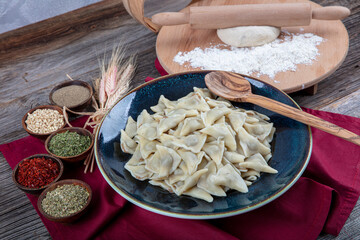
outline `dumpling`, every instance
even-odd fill
[[[215,142],[205,143],[202,149],[216,164],[217,165],[219,165],[220,164],[223,157],[224,149],[225,149],[224,145],[224,141],[213,141]]]
[[[252,116],[260,120],[264,120],[267,121],[271,119],[267,116],[258,112],[256,112],[252,110],[246,110],[245,112],[248,116]]]
[[[160,180],[150,180],[149,183],[155,186],[159,186],[171,193],[173,193],[174,192],[172,188],[169,184],[166,183],[166,181]]]
[[[175,108],[175,103],[169,100],[162,95],[161,95],[159,100],[159,104],[160,102],[163,104],[164,104],[166,108],[170,108],[171,109]]]
[[[126,153],[130,153],[132,154],[134,153],[137,146],[137,144],[134,140],[130,138],[124,130],[121,130],[120,144],[122,151]]]
[[[194,117],[199,115],[199,112],[197,110],[191,109],[165,109],[165,114],[166,116],[179,115],[185,115],[185,117]]]
[[[188,190],[196,185],[199,179],[202,175],[208,171],[208,169],[201,169],[185,179],[184,184],[177,189],[176,189],[175,193],[179,196],[180,195],[184,192]]]
[[[182,147],[195,153],[199,153],[200,151],[204,145],[207,137],[205,134],[191,134],[182,139],[182,141],[176,142],[174,142],[175,145],[178,144],[177,146]]]
[[[174,141],[178,140],[177,139],[175,136],[167,134],[162,134],[159,138],[159,140],[163,146],[164,146],[175,149],[176,148],[178,148],[177,145],[174,145]]]
[[[164,118],[164,113],[160,112],[153,114],[152,116],[156,122],[158,122],[162,119]]]
[[[234,189],[240,192],[246,193],[248,190],[247,186],[243,179],[235,170],[230,164],[226,164],[226,165],[219,169],[216,175],[211,176],[210,179],[213,183],[217,185],[221,185],[225,187],[229,187],[230,189]]]
[[[231,133],[226,125],[227,124],[221,123],[223,124],[217,124],[210,126],[207,127],[199,131],[201,132],[209,135],[214,137],[218,139],[221,138],[223,138],[225,142],[225,146],[227,147],[229,151],[236,151],[237,147],[236,141],[234,136]]]
[[[222,117],[215,121],[214,124],[226,123],[226,118],[227,117],[223,116]]]
[[[226,104],[226,103],[230,105],[231,106],[232,106],[231,102],[228,100],[218,96],[216,99],[217,101],[222,102]]]
[[[127,165],[136,166],[140,165],[145,164],[145,162],[143,158],[142,157],[140,149],[140,148],[139,144],[136,148],[135,152],[134,153],[130,159],[126,164]]]
[[[230,132],[234,137],[235,139],[236,133],[233,129],[229,124],[225,124],[229,130]]]
[[[271,152],[269,148],[264,145],[256,138],[248,133],[244,128],[240,128],[238,131],[238,133],[237,137],[239,138],[240,144],[244,152],[244,156],[249,157],[257,153],[261,153],[261,155],[265,156]]]
[[[272,153],[270,153],[266,155],[265,154],[264,159],[268,162],[272,157]]]
[[[232,111],[229,108],[225,107],[216,107],[206,112],[202,112],[201,115],[201,119],[202,117],[204,124],[205,122],[205,126],[209,126],[211,125],[217,120],[223,116],[228,114]]]
[[[175,150],[159,145],[157,145],[156,148],[157,149],[154,155],[153,156],[146,160],[146,168],[150,171],[156,174],[158,179],[161,179],[168,176],[175,171],[178,166],[179,166],[181,159],[181,158],[177,153]]]
[[[209,89],[205,88],[201,88],[193,87],[194,92],[198,93],[204,98],[209,97],[207,98],[212,98],[213,96],[211,92],[210,93]]]
[[[230,102],[220,101],[210,98],[206,97],[208,98],[205,98],[205,100],[207,103],[211,108],[220,107],[232,107],[231,103]]]
[[[184,181],[187,177],[188,175],[183,169],[179,168],[178,168],[174,171],[174,173],[169,176],[168,181],[169,185],[171,185],[175,183],[180,181]]]
[[[148,112],[144,109],[138,117],[137,120],[137,128],[140,128],[141,125],[145,123],[151,123],[155,121]]]
[[[214,184],[214,182],[210,180],[211,176],[217,175],[216,174],[216,169],[217,171],[216,165],[214,162],[210,162],[204,167],[209,170],[208,171],[200,177],[199,182],[198,180],[197,186],[202,189],[215,196],[226,196],[226,194],[222,187],[218,185]]]
[[[145,138],[140,136],[136,136],[138,143],[140,146],[140,151],[142,158],[146,159],[148,156],[156,151],[156,147],[159,142],[157,141],[152,141],[148,140]]]
[[[172,128],[176,127],[180,122],[184,120],[185,116],[184,114],[180,115],[175,115],[165,118],[161,119],[158,125],[157,130],[157,135],[159,136],[163,133],[167,131]]]
[[[273,173],[273,174],[277,173],[277,170],[269,166],[266,161],[261,154],[257,153],[250,157],[245,160],[245,162],[241,163],[238,164],[239,167],[245,168],[249,168],[260,172]]]
[[[192,188],[184,192],[183,194],[186,195],[200,199],[204,200],[208,202],[213,202],[213,197],[207,192],[202,189],[195,186],[195,187]]]
[[[232,112],[227,116],[233,129],[234,129],[237,133],[239,129],[242,128],[244,123],[247,115],[245,113],[241,112]]]
[[[276,128],[275,130],[275,127],[273,127],[270,132],[269,134],[265,139],[269,144],[273,139],[275,132]]]
[[[190,97],[188,97],[183,99],[179,99],[176,105],[176,108],[190,109],[194,109],[200,111],[207,111],[211,109],[204,99],[199,93],[196,93]]]
[[[232,163],[237,163],[244,162],[245,156],[240,154],[237,152],[233,152],[225,151],[224,153],[224,157],[229,161]]]
[[[255,170],[250,170],[252,169],[249,170],[241,173],[242,178],[248,181],[253,182],[257,180],[260,176],[260,172],[259,172]]]
[[[170,135],[164,134],[160,137],[160,141],[164,144],[168,146],[174,146],[185,149],[186,150],[192,151],[194,153],[199,153],[201,150],[206,140],[207,136],[204,134],[192,134],[185,137],[179,138]]]
[[[230,165],[235,171],[236,172],[240,175],[241,175],[241,173],[240,169],[235,166],[235,165],[225,158],[222,159],[222,163],[219,168],[220,168],[226,165]],[[247,172],[247,169],[246,170]]]
[[[203,122],[200,118],[194,117],[190,117],[192,118],[186,118],[184,121],[184,123],[180,132],[180,136],[185,136],[199,129],[201,129],[205,127],[204,123]]]
[[[151,177],[153,174],[153,173],[148,171],[145,167],[145,165],[138,165],[136,166],[125,164],[125,169],[126,169],[130,172],[133,177],[139,180],[145,180],[151,178]]]
[[[154,106],[150,107],[151,110],[156,113],[163,113],[166,108],[165,104],[159,99],[158,104]]]
[[[204,152],[200,152],[196,154],[192,152],[184,150],[178,150],[177,152],[185,163],[185,164],[187,168],[187,173],[188,175],[192,175],[197,169],[197,168],[201,161],[204,156]]]
[[[172,133],[173,136],[179,137],[184,124],[184,121],[183,121],[179,123],[177,127]],[[170,129],[169,132],[169,134],[171,134],[170,131],[173,129]]]
[[[131,116],[129,116],[128,119],[127,124],[125,128],[125,131],[130,138],[132,138],[136,135],[137,129],[137,125],[136,120],[135,122]]]
[[[138,135],[143,137],[147,139],[148,140],[152,140],[156,139],[158,135],[157,134],[157,128],[158,124],[154,122],[150,123],[145,123],[140,126],[138,130]]]
[[[252,135],[257,137],[258,139],[262,141],[268,136],[269,136],[271,131],[273,127],[273,123],[263,123],[253,124],[245,123],[244,126],[245,130]]]

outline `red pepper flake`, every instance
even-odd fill
[[[59,168],[58,164],[50,159],[47,159],[44,157],[40,158],[25,159],[19,166],[18,170],[17,179],[18,183],[26,187],[33,188],[40,188],[50,183],[55,180],[55,179],[59,174]]]

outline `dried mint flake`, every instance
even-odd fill
[[[49,144],[49,151],[56,155],[65,157],[70,156],[74,156],[80,154],[86,150],[91,144],[91,140],[89,136],[87,136],[81,135],[75,132],[66,131],[66,132],[56,134],[50,141]]]

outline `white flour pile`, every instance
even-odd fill
[[[259,76],[266,75],[273,79],[278,72],[291,71],[295,71],[298,64],[310,64],[315,60],[317,55],[319,55],[317,47],[325,39],[311,33],[297,34],[286,33],[283,39],[277,39],[270,43],[261,46],[248,48],[240,48],[232,47],[228,50],[223,48],[228,45],[221,44],[204,49],[198,47],[189,52],[180,52],[174,57],[173,61],[182,65],[190,66],[193,68],[200,68],[204,70],[221,70],[234,72],[249,75],[255,73]]]

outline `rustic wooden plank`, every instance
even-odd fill
[[[5,1],[1,1],[0,22],[2,23],[0,26],[0,34],[6,32],[11,31],[35,23],[66,13],[92,4],[102,0],[80,0],[82,1],[64,0],[60,1],[56,0],[46,0],[44,1],[40,0],[36,1],[22,0],[12,0],[11,3],[7,0],[7,4],[4,4]]]
[[[97,30],[97,28],[102,27],[100,24],[104,18],[112,18],[116,16],[124,15],[122,11],[119,11],[119,7],[122,6],[121,1],[111,0],[107,0],[90,5],[86,7],[75,10],[52,18],[1,34],[0,35],[0,52],[3,56],[10,53],[14,56],[18,55],[20,49],[27,49],[27,52],[33,52],[32,49],[36,46],[38,47],[43,46],[44,51],[47,49],[46,42],[59,38],[63,40],[57,44],[63,46],[67,44],[66,40],[70,41],[79,38],[88,32]],[[21,55],[25,54],[21,51]]]
[[[360,117],[360,104],[353,104],[355,103],[359,103],[360,101],[360,88],[359,90],[345,97],[338,99],[340,100],[335,101],[328,105],[324,107],[320,108],[320,110],[326,111],[343,114],[352,116],[356,117]]]

